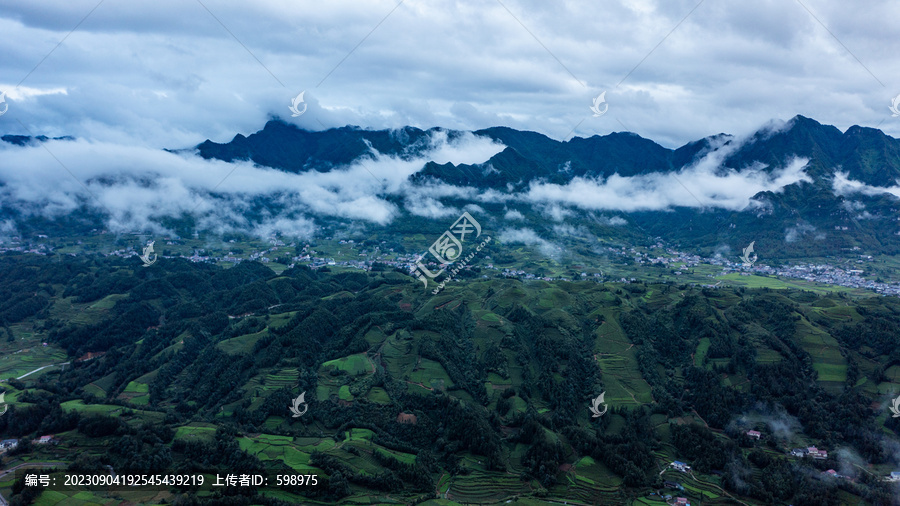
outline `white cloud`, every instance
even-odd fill
[[[57,94],[68,95],[66,88],[62,87],[44,89],[34,88],[26,86],[22,86],[16,87],[15,85],[7,83],[0,83],[0,91],[5,91],[7,99],[14,102],[27,100],[31,98],[38,97],[44,95],[52,95]],[[11,107],[15,107],[14,103]]]
[[[603,216],[596,219],[597,222],[604,225],[613,226],[620,226],[625,225],[629,222],[623,218],[618,216],[608,217]]]
[[[315,234],[316,227],[313,221],[305,218],[290,219],[286,218],[277,218],[273,220],[262,222],[255,227],[254,231],[254,235],[261,238],[269,238],[277,233],[285,236],[301,238],[311,237]]]
[[[885,194],[890,194],[900,198],[900,185],[896,185],[891,187],[879,187],[870,185],[850,179],[848,173],[839,171],[835,173],[833,181],[833,190],[836,195],[841,196],[857,194],[861,194],[869,196],[875,196]]]
[[[12,220],[4,220],[0,222],[0,242],[4,242],[10,238],[18,235],[17,230],[15,224]]]
[[[405,203],[405,207],[412,215],[432,219],[451,216],[460,214],[459,210],[453,207],[446,206],[438,200],[432,198],[415,195],[408,198]]]
[[[614,210],[625,211],[666,210],[676,206],[691,207],[714,207],[739,211],[755,206],[752,196],[764,191],[781,191],[785,186],[801,181],[811,181],[804,171],[808,159],[796,159],[788,162],[783,169],[767,172],[764,167],[750,167],[739,171],[731,169],[725,171],[717,162],[723,157],[719,151],[714,151],[692,166],[678,172],[658,173],[626,177],[615,174],[605,179],[577,177],[565,185],[540,183],[532,184],[524,198],[533,203],[562,204],[589,210]]]
[[[555,233],[559,235],[568,236],[572,236],[582,238],[587,238],[593,236],[585,227],[581,226],[576,227],[568,224],[555,224],[552,228]]]
[[[536,246],[539,252],[545,256],[555,260],[559,259],[562,253],[562,248],[549,241],[538,236],[534,230],[527,228],[508,228],[500,231],[499,236],[500,241],[504,243],[515,244],[523,244],[529,246]]]
[[[524,219],[524,215],[520,211],[513,209],[506,211],[503,219],[510,220],[514,220],[518,221]]]
[[[785,242],[790,243],[794,243],[808,235],[813,235],[813,238],[817,240],[822,240],[825,236],[822,234],[814,234],[816,227],[806,224],[799,224],[793,227],[790,227],[785,230]]]
[[[439,133],[430,140],[430,149],[420,158],[406,160],[373,152],[372,157],[329,172],[310,171],[298,174],[257,166],[248,162],[227,163],[215,160],[205,160],[193,154],[177,154],[144,147],[85,141],[49,141],[42,145],[14,146],[1,142],[0,194],[5,204],[27,214],[58,218],[84,204],[110,215],[108,227],[115,232],[138,230],[159,233],[170,232],[158,224],[158,218],[194,215],[203,229],[221,232],[240,230],[269,234],[275,231],[306,236],[314,230],[312,216],[336,217],[385,225],[394,219],[400,209],[389,198],[396,195],[404,196],[404,207],[414,215],[434,218],[459,214],[459,210],[443,205],[439,199],[446,197],[473,197],[473,190],[445,185],[412,186],[407,177],[421,169],[425,162],[436,157],[457,163],[479,162],[503,148],[487,139],[467,134],[451,141]],[[259,207],[260,197],[270,198],[274,210]],[[257,222],[250,223],[251,210],[263,215]],[[63,167],[57,160],[66,160]]]
[[[554,221],[560,222],[573,214],[571,211],[556,203],[552,202],[545,202],[538,206],[538,210],[545,216]]]

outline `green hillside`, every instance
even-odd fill
[[[407,276],[393,271],[331,273],[295,267],[277,274],[262,264],[245,262],[229,269],[177,260],[144,269],[114,258],[56,262],[34,254],[0,257],[0,289],[12,297],[41,297],[41,306],[5,323],[17,339],[3,342],[3,370],[17,374],[50,363],[71,362],[3,383],[10,412],[0,417],[0,437],[27,440],[53,433],[59,444],[22,446],[1,456],[3,469],[29,462],[58,462],[72,470],[105,470],[221,472],[281,472],[317,476],[317,485],[244,490],[166,487],[156,491],[91,489],[82,500],[66,490],[44,492],[37,502],[215,503],[254,504],[404,504],[427,500],[434,504],[481,504],[565,502],[572,504],[663,504],[664,495],[683,496],[698,504],[891,504],[899,490],[881,478],[899,468],[900,423],[886,408],[900,390],[900,299],[770,288],[698,288],[670,283],[554,282],[475,278],[451,284],[435,298]],[[790,449],[811,446],[828,451],[826,459],[791,457]],[[10,479],[0,482],[0,494],[26,494]],[[302,392],[307,410],[297,417],[288,409]],[[603,394],[604,413],[592,417],[592,400]],[[675,459],[692,466],[687,474],[669,466]],[[847,478],[824,477],[827,469],[840,470]],[[763,433],[758,441],[745,435],[750,429]]]

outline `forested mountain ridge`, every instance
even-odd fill
[[[330,233],[351,230],[379,234],[397,243],[408,230],[442,230],[450,210],[474,209],[498,231],[528,229],[526,233],[565,247],[585,236],[611,237],[614,243],[645,246],[661,240],[680,249],[710,256],[755,242],[762,258],[781,261],[846,255],[893,255],[900,252],[900,230],[897,219],[900,172],[900,141],[872,128],[853,126],[844,131],[799,115],[785,122],[774,122],[742,138],[720,133],[672,149],[627,131],[558,141],[539,133],[499,126],[470,132],[439,128],[423,129],[368,130],[350,126],[310,132],[279,119],[270,120],[260,131],[219,144],[210,140],[177,152],[203,170],[213,170],[194,158],[232,163],[245,162],[289,173],[300,185],[284,194],[279,191],[219,192],[214,188],[185,188],[222,214],[214,215],[134,209],[120,212],[149,214],[141,231],[166,229],[169,236],[190,237],[198,231],[207,234],[209,223],[230,222],[224,230],[258,237],[265,234],[317,239]],[[78,199],[78,208],[64,217],[12,202],[0,205],[0,218],[30,242],[46,234],[58,245],[60,238],[89,235],[110,226],[109,210]],[[154,174],[141,174],[132,181],[142,191],[159,191]],[[50,139],[4,136],[6,142],[20,146]],[[90,184],[114,186],[121,176],[94,177]],[[479,162],[449,161],[444,148],[452,144],[456,158],[485,160]],[[360,219],[358,206],[375,206]],[[379,163],[379,177],[367,168],[371,163]],[[359,168],[365,182],[357,181],[352,167]],[[212,236],[221,236],[223,228],[217,227]]]
[[[543,134],[496,126],[470,133],[499,143],[503,149],[484,162],[473,164],[429,161],[429,141],[437,131],[455,139],[469,133],[435,128],[426,131],[412,127],[379,131],[348,127],[312,132],[274,118],[261,131],[220,144],[208,140],[195,147],[201,157],[231,161],[242,159],[289,172],[334,170],[357,161],[370,159],[377,153],[409,160],[422,160],[423,167],[408,177],[411,185],[424,188],[439,185],[498,192],[496,202],[482,199],[476,203],[492,216],[503,217],[511,204],[524,214],[524,223],[552,239],[554,220],[547,216],[545,205],[572,206],[565,221],[599,235],[619,234],[628,243],[657,238],[708,253],[726,242],[756,242],[765,249],[768,258],[796,258],[845,254],[857,247],[871,254],[896,254],[900,249],[896,220],[898,206],[896,186],[900,176],[900,141],[872,128],[853,126],[844,131],[799,115],[783,123],[773,122],[744,139],[721,133],[671,149],[629,131],[558,141]],[[803,177],[782,187],[757,192],[743,208],[727,201],[716,202],[716,192],[706,193],[681,179],[698,165],[710,165],[723,188],[729,185],[728,177],[758,171],[776,180],[791,164],[803,162]],[[601,202],[610,198],[609,179],[615,177],[618,191],[644,198],[642,191],[660,178],[696,197],[676,205],[629,209],[629,205]],[[614,213],[627,221],[629,228],[623,232],[597,226],[595,213]],[[466,205],[466,199],[444,198],[446,205]],[[402,213],[397,221],[431,219]]]
[[[0,312],[6,335],[17,341],[42,340],[65,350],[70,365],[4,384],[11,410],[0,419],[0,435],[27,439],[55,433],[59,446],[23,449],[19,455],[65,461],[76,469],[259,469],[281,467],[320,475],[323,486],[296,493],[327,502],[370,495],[406,502],[439,496],[460,502],[501,502],[511,497],[543,497],[589,504],[623,504],[675,482],[692,487],[686,494],[705,503],[836,504],[862,500],[872,504],[895,504],[898,490],[881,478],[898,467],[898,422],[885,407],[900,388],[900,302],[896,298],[824,296],[799,291],[702,289],[674,285],[467,279],[433,297],[403,273],[380,269],[369,272],[330,272],[297,266],[278,275],[262,264],[245,262],[228,269],[175,259],[143,268],[132,259],[62,259],[8,254],[0,258],[0,289],[6,296]],[[788,450],[811,445],[829,451],[826,459],[790,457]],[[303,391],[309,410],[300,418],[291,417],[287,407]],[[603,392],[608,412],[594,418],[588,407]],[[668,468],[674,459],[693,465],[689,475]],[[837,469],[848,478],[822,478],[826,469]],[[759,442],[745,436],[753,428],[764,434]]]
[[[480,165],[428,164],[415,178],[435,178],[450,184],[505,189],[509,183],[525,189],[532,182],[566,183],[576,177],[605,178],[616,174],[627,176],[680,170],[711,151],[736,140],[730,135],[720,134],[688,143],[672,150],[628,131],[558,141],[543,134],[504,127],[493,127],[470,132],[500,142],[506,148]],[[900,177],[900,141],[872,128],[853,126],[843,133],[833,126],[821,124],[799,114],[781,126],[772,125],[760,130],[723,158],[723,168],[742,169],[757,163],[764,164],[770,171],[781,167],[793,157],[808,158],[813,162],[810,173],[815,180],[831,178],[834,168],[841,168],[852,179],[874,186],[893,186]],[[438,130],[456,138],[466,132],[436,128],[425,130],[414,127],[391,130],[372,130],[349,126],[321,131],[308,131],[274,118],[261,130],[248,136],[237,134],[231,142],[219,143],[207,140],[195,147],[201,156],[228,161],[243,159],[267,166],[293,172],[308,170],[326,171],[350,163],[375,151],[384,154],[411,157],[424,153],[429,135]],[[489,165],[499,170],[486,172],[484,167]]]

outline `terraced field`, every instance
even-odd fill
[[[295,369],[279,369],[265,376],[265,384],[262,389],[269,390],[279,389],[284,387],[291,388],[295,386],[299,377],[299,372]]]
[[[17,378],[29,373],[28,378],[35,379],[53,368],[49,368],[36,372],[31,372],[51,364],[57,364],[69,361],[65,352],[58,347],[50,343],[44,347],[46,336],[35,332],[32,324],[18,324],[10,326],[15,338],[15,342],[8,342],[5,338],[0,340],[0,379]]]
[[[118,395],[120,399],[126,400],[132,404],[139,405],[145,405],[149,403],[149,384],[136,380],[128,383],[122,394]]]
[[[206,423],[195,422],[184,426],[178,427],[174,435],[175,439],[200,440],[213,441],[217,427],[215,425]]]
[[[518,476],[498,473],[474,472],[468,475],[452,477],[444,497],[455,502],[473,504],[499,502],[521,494],[529,494],[534,491],[532,483],[521,481]]]
[[[605,399],[608,404],[615,406],[626,406],[652,402],[650,391],[650,386],[643,378],[638,369],[636,351],[633,344],[628,341],[617,320],[618,311],[611,308],[604,308],[596,312],[605,319],[596,331],[595,357],[603,373],[603,382],[606,394]]]
[[[316,397],[322,404],[321,416],[292,419],[281,399],[283,387],[297,395],[304,350],[273,339],[275,348],[250,359],[252,376],[224,406],[201,406],[196,397],[182,401],[177,382],[160,395],[160,404],[144,410],[158,371],[145,374],[140,362],[117,361],[119,356],[156,360],[183,349],[177,360],[195,351],[186,330],[171,331],[164,342],[153,342],[166,329],[151,331],[120,349],[115,361],[80,364],[70,377],[85,380],[72,390],[62,403],[64,412],[120,417],[133,429],[146,422],[170,426],[177,441],[213,441],[218,425],[235,427],[239,447],[269,465],[283,464],[298,471],[325,473],[310,466],[312,453],[322,452],[353,470],[347,504],[402,503],[419,493],[407,475],[391,495],[365,490],[360,477],[385,472],[384,457],[412,465],[430,444],[441,459],[433,477],[444,504],[495,504],[515,501],[521,504],[626,504],[639,493],[633,504],[663,504],[659,497],[625,486],[622,478],[591,457],[587,443],[619,448],[640,429],[652,447],[627,446],[627,450],[646,455],[646,482],[654,481],[667,463],[680,457],[673,440],[674,423],[708,427],[721,440],[727,417],[696,401],[697,388],[731,388],[740,394],[722,401],[735,403],[734,420],[766,428],[766,421],[745,413],[756,405],[739,403],[754,396],[748,378],[776,369],[754,366],[797,358],[771,349],[774,325],[752,303],[755,298],[803,316],[782,341],[799,345],[811,355],[822,386],[844,389],[849,360],[859,364],[861,391],[900,392],[900,364],[886,368],[883,381],[877,369],[886,362],[869,348],[846,350],[829,332],[849,322],[863,321],[866,310],[849,308],[850,299],[837,296],[819,299],[808,293],[693,289],[682,285],[491,280],[451,285],[438,297],[424,298],[410,294],[417,286],[379,284],[370,295],[371,300],[386,300],[383,310],[361,318],[351,305],[362,299],[359,283],[378,274],[355,272],[320,288],[331,293],[327,322],[342,320],[339,335],[348,339],[325,346],[316,360]],[[683,331],[681,314],[696,314],[705,334],[690,334],[676,356],[655,333],[634,325],[627,336],[620,323],[625,312],[652,316],[660,311],[659,323]],[[665,469],[659,477],[683,483],[683,494],[697,504],[733,504],[716,475],[687,475]],[[213,356],[248,354],[270,330],[241,335],[249,322],[232,318],[231,331],[205,336]],[[108,314],[126,297],[115,294],[86,305],[60,298],[54,313],[87,322]],[[610,407],[627,409],[608,413],[599,423],[588,425],[587,401],[571,415],[557,411],[556,395],[594,397],[602,390]],[[53,450],[102,455],[118,438],[94,439],[74,429],[60,432],[66,441]],[[542,439],[561,452],[552,457],[557,483],[546,490],[529,473]],[[656,367],[666,384],[655,384],[664,400],[658,406],[638,368],[638,352],[659,353]],[[491,433],[491,449],[502,458],[508,472],[489,472],[478,444],[466,440],[474,427]],[[448,370],[459,381],[472,378],[487,391],[487,404],[453,383]],[[596,391],[590,393],[571,371],[594,373],[594,362],[603,374]],[[17,339],[40,343],[41,336],[30,322],[13,327]],[[748,363],[734,363],[720,354],[729,345],[746,353]],[[52,396],[48,385],[29,380],[26,386],[36,398]],[[269,284],[288,291],[302,283],[295,278],[270,279]],[[397,424],[397,412],[416,412],[417,425]],[[284,326],[296,312],[269,316],[268,325]],[[879,433],[891,435],[889,413],[877,419]],[[45,501],[76,504],[80,499],[48,495]],[[30,361],[43,352],[53,359],[53,345],[32,350]],[[14,403],[23,397],[22,391],[9,387],[6,399]],[[798,425],[795,444],[813,443]],[[693,366],[722,367],[714,375],[692,370]],[[509,408],[498,414],[498,400],[507,391]],[[290,304],[304,314],[313,306],[297,300]],[[197,333],[208,321],[182,322]],[[645,406],[649,418],[633,417],[636,406]],[[762,471],[748,464],[755,482],[762,481]],[[108,394],[129,402],[124,406],[113,404]],[[543,377],[560,388],[545,391]],[[458,457],[463,472],[450,474]],[[579,362],[572,356],[592,347]],[[154,358],[140,354],[154,345]],[[403,319],[415,311],[422,321]],[[809,396],[820,405],[828,396]],[[872,306],[888,314],[892,306]],[[355,423],[373,428],[346,428]],[[738,334],[748,340],[738,346]],[[160,300],[147,302],[156,309]]]
[[[813,367],[819,374],[819,381],[830,386],[838,387],[846,381],[847,367],[846,359],[841,355],[839,343],[829,334],[812,326],[807,320],[803,319],[797,322],[797,334],[803,347],[813,358]]]
[[[275,460],[284,462],[287,466],[299,472],[318,473],[326,474],[320,470],[308,464],[311,451],[304,451],[299,448],[310,448],[310,446],[302,447],[296,443],[292,437],[266,434],[261,434],[251,437],[238,437],[238,443],[241,449],[263,461],[271,461]],[[325,451],[334,446],[333,440],[328,443],[323,443],[320,450],[319,445],[311,445],[314,450]]]

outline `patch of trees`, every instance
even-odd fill
[[[175,439],[172,443],[172,452],[178,453],[187,460],[181,466],[187,470],[191,471],[214,470],[221,470],[233,473],[247,473],[264,471],[265,467],[259,459],[241,450],[235,438],[237,434],[234,430],[226,427],[218,427],[213,442],[199,440]]]
[[[31,316],[35,315],[50,305],[50,298],[42,294],[37,295],[26,297],[18,297],[17,299],[7,300],[4,304],[0,305],[0,321],[11,323],[19,322]]]
[[[522,464],[526,469],[528,474],[539,481],[545,488],[549,488],[557,483],[556,476],[558,474],[560,464],[564,462],[564,451],[559,441],[550,442],[542,431],[537,437],[537,439],[526,451],[522,459]]]
[[[431,475],[438,469],[433,457],[426,451],[418,455],[413,463],[407,463],[403,462],[381,450],[376,448],[372,453],[375,460],[382,466],[394,472],[403,482],[411,484],[413,489],[420,492],[424,492],[433,491],[435,487],[434,481]]]
[[[37,326],[76,357],[88,351],[108,351],[104,357],[43,374],[36,384],[48,393],[20,395],[31,406],[13,406],[0,420],[0,432],[16,436],[78,429],[84,436],[108,439],[111,451],[98,462],[82,457],[76,464],[86,468],[104,463],[158,470],[166,466],[252,468],[262,464],[239,449],[233,430],[222,429],[213,442],[172,440],[170,427],[180,420],[213,420],[224,404],[236,406],[227,423],[256,433],[270,416],[284,416],[295,394],[306,390],[310,413],[268,431],[298,436],[367,426],[377,434],[372,440],[385,448],[419,455],[412,465],[378,451],[371,457],[388,470],[377,477],[360,473],[347,462],[320,454],[313,458],[332,476],[318,497],[333,502],[350,493],[350,484],[385,491],[433,490],[432,474],[440,468],[455,473],[466,472],[459,455],[474,454],[489,470],[507,471],[509,444],[527,444],[522,471],[551,488],[561,465],[572,458],[569,448],[547,433],[561,434],[577,456],[589,455],[622,477],[627,488],[649,486],[656,481],[659,443],[648,409],[611,408],[607,416],[585,425],[587,397],[602,390],[600,370],[593,356],[597,322],[586,317],[597,308],[591,296],[577,296],[566,317],[537,314],[523,304],[504,305],[491,287],[482,306],[504,315],[503,337],[483,340],[472,312],[464,302],[420,313],[398,310],[397,302],[410,295],[380,285],[414,283],[391,272],[335,274],[295,267],[276,277],[268,267],[248,261],[228,270],[176,261],[167,270],[134,268],[112,260],[97,260],[95,265],[72,262],[44,273],[34,265],[0,266],[0,301],[0,320],[6,328],[21,314],[44,311],[53,288],[30,285],[26,273],[46,280],[58,277],[67,294],[81,301],[96,300],[112,293],[128,294],[92,324],[71,325],[48,318]],[[757,404],[780,406],[801,422],[804,432],[827,449],[849,444],[871,463],[889,462],[872,409],[873,399],[854,387],[862,366],[859,350],[889,366],[878,354],[900,359],[900,304],[868,302],[857,310],[867,318],[829,327],[848,362],[848,380],[843,392],[823,390],[797,330],[806,324],[796,300],[766,291],[741,292],[742,300],[724,309],[716,290],[690,292],[663,307],[646,305],[639,296],[615,313],[634,347],[640,372],[651,387],[655,412],[675,417],[694,411],[713,428],[724,428],[735,414]],[[723,487],[762,501],[827,504],[838,496],[820,480],[802,478],[789,461],[754,450],[744,459],[733,443],[700,425],[671,425],[672,438],[681,458],[691,461],[698,472],[723,471]],[[468,403],[440,392],[411,394],[405,381],[380,362],[376,373],[353,385],[360,397],[371,385],[385,388],[393,403],[383,405],[359,399],[350,406],[315,398],[319,367],[324,361],[373,349],[365,336],[372,331],[406,336],[409,352],[440,363],[455,384],[476,399]],[[111,404],[132,380],[159,369],[150,386],[151,409],[167,410],[166,434],[131,427],[119,419],[64,413],[57,404],[78,397],[97,402],[81,388],[102,378]],[[269,324],[269,306],[295,313],[288,322],[269,328],[248,353],[228,354],[216,346],[223,340],[263,331]],[[268,369],[297,370],[300,378],[291,388],[251,393],[242,388]],[[491,398],[484,385],[491,371],[505,378],[521,373],[523,381],[499,395],[496,410],[486,409]],[[872,481],[854,492],[874,503],[886,503],[884,485]],[[757,363],[754,350],[762,344],[781,353],[782,361]],[[741,391],[723,382],[724,374],[748,377]],[[700,342],[709,342],[706,363],[691,358]],[[417,424],[397,424],[397,412],[416,413]],[[626,419],[618,433],[606,434],[613,416]],[[527,407],[525,412],[509,413],[517,394]],[[644,294],[646,285],[626,285],[621,293]],[[549,406],[549,413],[538,414],[530,404]],[[900,432],[900,422],[889,419],[886,428]],[[250,403],[256,393],[264,395],[261,403]],[[245,500],[225,495],[224,502]],[[249,311],[255,316],[229,318]]]
[[[314,452],[310,458],[310,464],[324,470],[330,475],[340,473],[341,477],[352,483],[374,490],[379,490],[387,492],[395,492],[404,489],[403,483],[391,470],[376,474],[370,474],[361,472],[357,472],[352,468],[335,457],[319,452]],[[341,483],[336,483],[335,488],[345,489]],[[333,484],[329,482],[329,490]]]
[[[579,455],[587,455],[602,463],[622,478],[627,487],[649,486],[653,481],[656,471],[657,460],[652,451],[659,448],[659,442],[647,411],[642,408],[631,411],[625,411],[616,414],[625,417],[625,427],[620,435],[606,434],[602,432],[574,425],[563,428],[561,432]]]
[[[738,451],[736,445],[730,440],[718,438],[713,432],[702,426],[695,424],[670,424],[670,429],[672,436],[672,441],[677,450],[679,455],[692,462],[692,468],[701,473],[708,474],[714,470],[723,470],[730,457]]]

